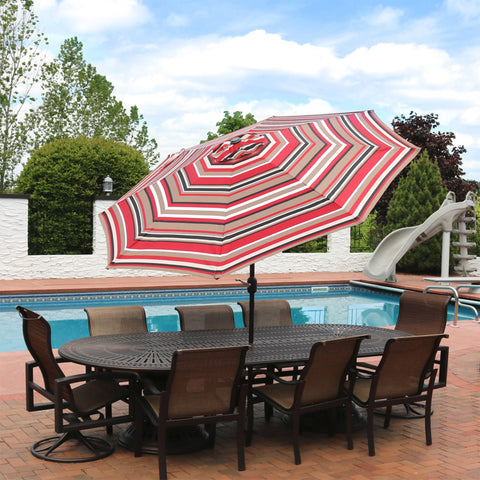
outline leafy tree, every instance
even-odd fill
[[[114,195],[120,195],[126,192],[143,178],[149,171],[148,165],[140,152],[122,143],[100,137],[93,138],[80,137],[73,139],[60,139],[47,144],[34,152],[19,176],[16,189],[17,193],[30,194],[29,211],[29,254],[88,254],[92,252],[92,203],[95,196],[102,194],[102,181],[108,175],[113,179]]]
[[[33,85],[38,78],[39,68],[42,58],[40,47],[46,40],[43,34],[37,31],[37,19],[32,10],[33,0],[0,0],[0,193],[8,191],[13,183],[14,168],[20,163],[23,155],[27,149],[25,131],[20,119],[21,112],[25,105],[33,99],[30,94]]]
[[[476,182],[466,180],[461,178],[464,174],[462,167],[462,155],[467,151],[463,145],[459,146],[454,146],[455,134],[451,132],[440,132],[435,130],[440,126],[437,114],[418,115],[413,111],[408,118],[403,115],[395,117],[392,123],[394,131],[415,145],[427,151],[429,158],[437,163],[440,170],[442,182],[447,191],[453,191],[456,195],[457,200],[463,200],[467,192],[477,190]],[[392,184],[377,204],[376,209],[378,213],[378,222],[385,224],[389,203],[400,179],[408,173],[408,167]]]
[[[43,66],[41,78],[43,96],[41,104],[27,116],[27,124],[33,137],[32,142],[36,149],[53,140],[83,136],[92,138],[101,136],[125,143],[142,152],[149,164],[153,165],[159,158],[156,141],[149,138],[147,124],[135,105],[128,114],[121,101],[117,100],[113,94],[114,87],[106,78],[98,73],[95,67],[85,61],[83,57],[83,44],[76,37],[65,40],[61,47],[58,58]]]
[[[412,163],[408,172],[399,182],[398,187],[393,194],[387,216],[387,233],[402,228],[421,224],[435,211],[440,207],[444,200],[447,192],[442,184],[440,170],[436,162],[430,160],[427,152],[425,149],[419,158]],[[437,235],[420,244],[408,252],[398,264],[398,270],[410,273],[420,273],[439,274],[441,269],[441,257],[442,243],[441,235]]]
[[[254,117],[253,114],[249,113],[244,116],[241,111],[235,111],[232,116],[229,111],[224,111],[224,118],[220,121],[216,123],[217,128],[217,133],[208,132],[206,141],[208,141],[218,137],[235,131],[253,124],[257,122]]]

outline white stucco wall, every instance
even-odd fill
[[[0,279],[85,278],[139,276],[166,276],[179,274],[154,270],[106,269],[107,257],[107,247],[103,229],[98,219],[98,214],[112,204],[113,200],[97,200],[94,205],[94,242],[92,255],[64,255],[28,256],[28,198],[24,196],[0,195]],[[327,271],[331,272],[362,271],[372,253],[350,253],[350,229],[344,229],[328,236],[328,253],[292,254],[278,254],[256,263],[256,273],[318,272]],[[471,261],[480,270],[480,259]],[[247,267],[238,273],[248,273]]]

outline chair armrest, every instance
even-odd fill
[[[109,379],[114,380],[122,380],[127,381],[132,384],[138,383],[138,376],[134,373],[125,371],[125,372],[118,371],[112,372],[93,371],[85,373],[72,375],[57,379],[55,381],[57,384],[62,385],[66,384],[71,385],[75,383],[90,381],[95,380]]]
[[[286,380],[282,377],[277,375],[272,372],[268,371],[261,371],[257,373],[259,374],[254,374],[253,376],[249,376],[249,382],[250,386],[254,382],[256,375],[260,376],[260,375],[264,376],[270,380],[280,383],[290,385],[296,385],[300,382],[297,380]]]
[[[448,361],[449,353],[449,347],[446,345],[441,345],[437,348],[440,356],[434,360],[434,364],[438,366],[438,380],[434,383],[434,388],[441,388],[446,386],[447,382]]]
[[[377,369],[377,366],[364,362],[357,362],[354,371],[355,369],[356,376],[359,378],[371,378],[375,373]]]

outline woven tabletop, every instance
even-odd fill
[[[70,341],[59,347],[59,355],[73,362],[92,366],[117,369],[150,370],[169,370],[172,356],[174,350],[248,344],[248,329],[238,328],[230,330],[216,330],[159,332],[93,336]],[[390,338],[407,335],[403,332],[391,329],[354,325],[328,324],[304,324],[300,325],[277,326],[256,328],[254,342],[247,354],[246,365],[291,364],[308,360],[311,346],[318,341],[350,336],[368,334],[372,338],[362,341],[359,356],[368,356],[381,355],[386,341]]]

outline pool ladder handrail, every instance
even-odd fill
[[[430,290],[448,290],[452,292],[455,299],[454,312],[454,317],[453,322],[450,326],[459,328],[458,321],[458,310],[460,306],[472,309],[474,311],[475,317],[474,322],[480,323],[480,321],[477,309],[473,306],[468,304],[462,303],[460,301],[458,290],[462,287],[471,289],[472,285],[460,285],[456,288],[451,286],[443,285],[431,285],[424,288],[424,293]],[[480,288],[480,285],[477,287]]]

